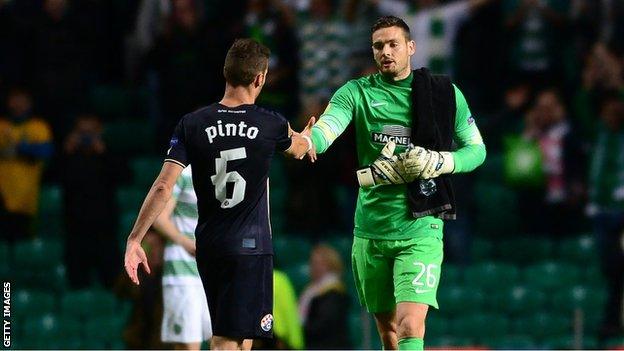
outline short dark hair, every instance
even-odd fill
[[[225,60],[223,71],[224,76],[227,82],[233,86],[246,86],[252,83],[257,74],[264,72],[268,67],[268,62],[270,54],[270,50],[265,46],[254,40],[246,38],[247,39],[236,39],[228,51]]]
[[[403,29],[405,35],[408,40],[412,39],[411,38],[410,30],[409,26],[405,22],[405,21],[400,18],[393,16],[383,16],[376,21],[371,28],[371,35],[378,30],[383,28],[396,27]]]

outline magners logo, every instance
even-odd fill
[[[385,144],[390,141],[394,141],[397,145],[408,146],[412,140],[410,139],[411,133],[411,128],[397,125],[387,125],[383,127],[381,132],[372,132],[371,135],[373,143]]]

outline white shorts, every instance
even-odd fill
[[[161,338],[162,342],[171,343],[191,343],[200,342],[208,340],[212,337],[212,330],[207,302],[204,290],[202,285],[193,285],[189,286],[181,285],[163,285],[163,305],[164,309],[161,332]]]

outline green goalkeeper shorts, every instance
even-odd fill
[[[417,238],[402,240],[379,240],[354,237],[352,252],[352,264],[355,282],[360,302],[370,313],[387,312],[394,310],[398,302],[415,302],[429,305],[438,309],[436,296],[443,258],[442,225],[439,229],[430,229],[436,233],[428,233]]]

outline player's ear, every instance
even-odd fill
[[[411,56],[415,54],[416,46],[415,41],[413,40],[408,40],[407,44],[408,46],[408,55]]]

